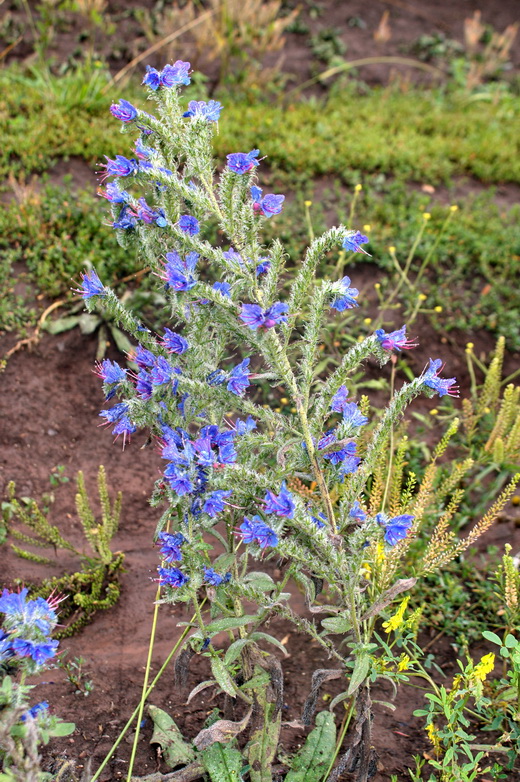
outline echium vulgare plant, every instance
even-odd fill
[[[109,406],[100,415],[125,442],[137,429],[150,431],[166,465],[152,492],[151,505],[164,507],[155,535],[160,551],[158,603],[191,603],[194,618],[175,666],[183,678],[193,653],[209,657],[214,685],[226,694],[225,720],[195,738],[200,772],[213,775],[210,754],[216,743],[239,772],[245,760],[251,782],[270,781],[280,731],[283,682],[281,663],[265,649],[270,644],[284,650],[277,639],[260,630],[274,614],[283,617],[324,647],[336,668],[316,673],[302,721],[310,725],[320,684],[328,678],[346,677],[344,696],[357,723],[349,747],[331,775],[356,767],[359,781],[367,779],[372,770],[370,684],[384,669],[376,664],[375,621],[399,595],[414,585],[415,577],[397,578],[400,563],[419,527],[433,489],[429,484],[414,492],[408,485],[399,513],[389,511],[384,494],[376,511],[367,502],[370,480],[393,427],[416,395],[456,394],[455,379],[441,378],[441,359],[430,360],[424,372],[395,393],[370,434],[368,399],[359,404],[348,395],[347,378],[371,355],[384,364],[395,352],[416,346],[406,335],[406,326],[389,334],[380,329],[348,351],[337,369],[325,379],[316,375],[321,333],[334,312],[356,307],[358,294],[347,276],[339,280],[315,279],[322,256],[338,248],[363,253],[364,236],[343,226],[335,227],[311,243],[283,302],[284,250],[279,240],[266,249],[258,237],[263,221],[282,211],[284,196],[263,192],[256,182],[261,160],[259,150],[230,153],[222,172],[217,175],[210,144],[223,108],[217,101],[181,103],[179,87],[190,83],[189,63],[180,61],[159,71],[149,67],[143,81],[157,109],[154,115],[121,100],[110,109],[125,131],[138,131],[133,156],[106,160],[102,194],[111,203],[112,223],[123,245],[139,250],[168,300],[171,320],[161,335],[150,332],[93,270],[84,274],[80,290],[89,310],[102,305],[136,342],[133,372],[108,359],[97,366]],[[262,394],[270,385],[292,400],[291,413],[281,414],[269,408]],[[288,581],[302,585],[310,612],[303,616],[292,610]],[[204,239],[205,228],[216,223],[225,244],[216,247]],[[444,536],[443,562],[465,545]],[[482,531],[508,497],[507,492],[478,529]],[[425,570],[435,566],[435,552],[427,549]],[[323,712],[317,725],[330,728],[331,713]],[[272,578],[271,559],[277,559],[279,579]],[[212,640],[225,630],[227,647]],[[325,775],[330,764],[318,753]],[[323,591],[327,604],[316,600]],[[437,454],[448,445],[445,437]]]

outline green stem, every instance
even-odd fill
[[[140,733],[140,729],[148,685],[149,675],[157,625],[157,621],[159,606],[157,601],[160,597],[161,589],[160,584],[157,589],[154,607],[153,619],[144,678],[141,699],[138,708],[138,715],[135,733],[129,765],[127,778],[127,782],[131,781],[132,774],[137,748]]]
[[[125,725],[119,736],[104,759],[101,765],[91,779],[90,782],[96,782],[101,773],[123,739],[139,712],[140,703],[134,711]],[[182,634],[176,643],[145,693],[145,700],[148,698],[157,683],[180,646],[191,629],[191,623],[196,618],[193,616],[191,621]]]
[[[389,458],[387,476],[384,494],[381,506],[381,511],[384,512],[390,485],[391,479],[394,450],[394,428],[391,424],[389,435]],[[392,360],[392,365],[390,383],[390,402],[394,396],[395,377],[396,367],[395,358],[393,355]]]
[[[350,702],[346,716],[345,716],[341,731],[337,741],[335,751],[328,768],[321,782],[325,782],[328,778],[336,761],[338,755],[344,740],[347,731],[351,721],[355,706],[355,697],[352,695]]]

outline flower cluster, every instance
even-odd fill
[[[0,598],[0,612],[5,614],[0,637],[0,662],[8,661],[12,664],[22,664],[28,672],[34,673],[56,654],[58,641],[52,640],[50,636],[57,623],[56,609],[59,601],[55,598],[47,600],[40,597],[33,600],[28,600],[28,588],[23,588],[20,592],[16,593],[4,589]]]

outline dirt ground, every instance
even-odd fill
[[[70,659],[81,655],[86,660],[85,671],[95,688],[88,698],[75,694],[62,669],[51,671],[37,690],[39,699],[48,699],[55,713],[78,724],[74,736],[54,743],[45,760],[50,770],[64,758],[75,759],[81,768],[90,760],[95,771],[140,699],[156,585],[153,581],[159,557],[151,542],[158,515],[146,501],[160,469],[160,458],[152,448],[144,448],[145,434],[137,434],[124,451],[98,423],[103,397],[98,378],[92,372],[97,342],[74,331],[55,337],[45,335],[32,351],[20,350],[11,356],[0,378],[0,491],[13,479],[17,485],[17,494],[36,498],[49,489],[49,475],[57,465],[64,465],[66,474],[71,480],[80,468],[93,495],[98,464],[105,465],[111,493],[124,492],[123,513],[115,547],[126,554],[121,600],[114,608],[97,614],[94,621],[75,636],[60,643]],[[364,2],[353,1],[316,3],[324,13],[313,18],[310,3],[303,3],[302,17],[313,31],[322,27],[341,28],[348,59],[377,55],[398,55],[421,35],[439,32],[462,41],[464,19],[481,9],[483,19],[500,31],[520,17],[520,9],[516,0],[493,0],[488,2],[433,0],[412,3],[402,0]],[[405,770],[413,765],[412,755],[429,751],[426,738],[412,712],[423,703],[421,693],[408,687],[400,696],[394,713],[376,703],[374,742],[380,758],[375,782],[388,782],[392,773],[402,780],[409,778]],[[312,670],[331,665],[320,647],[310,643],[282,621],[275,620],[269,631],[284,641],[289,656],[283,661],[285,681],[284,720],[297,720],[308,691]],[[146,45],[134,16],[128,12],[141,4],[125,0],[109,1],[106,9],[116,28],[110,36],[96,32],[96,47],[107,57],[114,72]],[[149,701],[169,711],[187,736],[193,737],[218,701],[203,693],[188,711],[185,707],[186,694],[176,688],[171,667],[164,674]],[[437,332],[422,332],[416,323],[422,347],[413,357],[414,369],[420,371],[429,355],[443,355],[450,370],[467,389],[463,340],[454,335],[440,343]],[[67,558],[58,559],[52,568],[20,561],[2,546],[1,586],[11,586],[15,577],[30,581],[64,572],[71,564]],[[182,607],[162,607],[152,670],[155,674],[181,632],[176,623],[190,619]],[[82,539],[74,508],[73,482],[56,488],[51,519],[79,546]],[[294,85],[310,76],[310,54],[303,35],[290,34],[284,49],[284,70],[296,74]],[[151,728],[149,719],[143,727],[136,767],[138,775],[166,769],[150,744]],[[68,28],[55,34],[50,54],[65,60],[78,46],[80,22],[72,18]],[[126,773],[130,751],[130,738],[123,741],[100,779],[117,780]],[[508,541],[520,549],[520,531],[511,520],[492,529],[484,542],[502,547]],[[373,65],[363,71],[363,77],[372,83],[386,83],[392,75],[390,65]],[[448,643],[442,641],[434,648],[438,662],[449,676],[454,666],[453,653]],[[303,730],[284,728],[283,747],[293,752],[304,739]],[[389,11],[390,39],[384,42],[373,40],[384,12]],[[191,687],[204,677],[204,659],[195,657],[190,668]],[[478,350],[488,353],[493,345],[488,334],[470,335]],[[30,57],[30,42],[24,38],[6,59]],[[0,335],[0,358],[14,343],[13,335]],[[3,10],[21,19],[17,3],[5,2]],[[323,692],[333,696],[342,689],[342,682],[332,682]],[[517,65],[520,60],[520,43],[517,39],[510,56]],[[506,372],[518,366],[518,356],[508,356]],[[391,694],[384,686],[373,695],[387,701]],[[294,606],[305,611],[300,595],[294,590]],[[363,28],[348,25],[355,18],[363,20]],[[416,404],[415,410],[428,410],[427,401]],[[162,64],[159,57],[150,64]]]

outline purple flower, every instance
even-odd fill
[[[171,534],[167,532],[161,532],[158,536],[157,541],[161,546],[160,550],[165,562],[169,563],[182,560],[182,555],[181,546],[187,541],[181,533]]]
[[[183,117],[188,117],[201,118],[210,122],[218,122],[223,106],[218,101],[210,100],[209,102],[199,101],[190,101],[188,105],[188,110],[183,115]]]
[[[281,213],[285,196],[281,195],[268,194],[262,198],[262,190],[256,186],[252,186],[250,191],[253,201],[253,208],[256,214],[262,214],[268,218]]]
[[[231,295],[231,285],[226,282],[215,282],[212,287],[212,289],[220,293],[224,296],[229,298]]]
[[[400,351],[403,349],[410,349],[416,347],[418,343],[407,339],[406,334],[406,325],[404,325],[399,329],[390,333],[386,333],[383,329],[376,329],[375,334],[382,348],[389,351],[394,350]]]
[[[9,631],[17,630],[24,626],[29,629],[35,628],[43,634],[48,635],[57,623],[57,616],[54,609],[59,601],[49,599],[49,601],[39,597],[33,600],[27,600],[28,594],[28,589],[24,588],[19,592],[10,592],[5,588],[0,598],[0,611],[6,615],[3,624],[4,628]]]
[[[206,381],[209,386],[214,387],[221,385],[226,381],[228,376],[224,371],[220,369],[216,369],[206,376]]]
[[[165,65],[160,75],[160,85],[168,88],[179,85],[189,85],[190,83],[189,71],[190,67],[190,63],[184,61],[178,60],[172,65]]]
[[[173,463],[169,463],[163,472],[168,482],[171,489],[179,496],[183,496],[187,494],[191,494],[194,490],[194,486],[192,482],[189,474],[181,470],[178,466]]]
[[[160,227],[167,227],[167,221],[165,215],[164,210],[160,208],[156,210],[152,208],[147,204],[146,199],[143,197],[138,200],[137,217],[147,224],[154,222]]]
[[[272,491],[268,490],[264,499],[265,505],[265,514],[274,514],[281,517],[283,516],[292,519],[294,515],[295,505],[291,493],[287,490],[285,482],[283,482],[281,488],[280,495],[275,495]]]
[[[203,512],[207,513],[213,519],[219,512],[223,511],[226,504],[224,500],[232,494],[232,490],[216,490],[209,495],[205,501],[203,507]]]
[[[125,177],[136,173],[139,169],[138,161],[134,159],[129,159],[121,155],[116,155],[115,161],[105,156],[107,163],[103,165],[106,170],[103,178],[111,176]]]
[[[357,470],[361,461],[360,457],[351,454],[346,456],[343,460],[340,465],[339,474],[338,473],[340,479],[343,480],[346,475],[355,473]]]
[[[130,103],[124,99],[120,99],[119,104],[111,104],[110,111],[115,118],[120,120],[123,122],[130,122],[136,118],[138,113],[137,109]]]
[[[128,404],[124,403],[118,403],[111,408],[106,410],[102,410],[99,415],[105,419],[107,424],[114,423],[119,420],[122,416],[126,415],[128,411]]]
[[[131,359],[137,364],[139,368],[150,368],[154,366],[155,362],[155,357],[153,353],[140,345],[138,345],[135,351],[136,352],[131,355]]]
[[[181,354],[185,353],[189,347],[187,340],[180,335],[170,330],[169,328],[165,327],[162,342],[164,346],[170,353]]]
[[[12,648],[16,655],[20,657],[30,657],[38,665],[42,665],[49,659],[55,656],[59,641],[47,639],[44,641],[35,641],[18,637],[12,641]]]
[[[350,288],[350,277],[345,276],[342,280],[334,284],[334,290],[339,293],[331,303],[331,307],[341,312],[359,306],[355,299],[359,294],[358,289]]]
[[[142,400],[146,400],[151,398],[153,389],[150,373],[144,369],[140,369],[136,377],[136,391],[138,395]]]
[[[127,438],[136,431],[136,427],[131,421],[127,415],[124,415],[119,418],[114,427],[111,434],[115,434],[117,438],[119,435],[123,435],[123,448]]]
[[[327,519],[326,515],[322,512],[318,512],[318,516],[315,516],[311,515],[310,517],[312,521],[318,529],[321,529],[325,527]]]
[[[36,719],[39,714],[48,710],[49,706],[48,701],[43,701],[37,704],[36,704],[23,714],[20,719],[23,723],[29,718]]]
[[[362,414],[355,402],[345,403],[343,407],[343,423],[351,427],[359,427],[368,423],[368,417]]]
[[[167,359],[162,356],[156,357],[154,365],[150,373],[150,380],[153,386],[158,386],[163,385],[169,382],[172,376],[173,370]]]
[[[365,520],[367,516],[366,512],[362,509],[358,501],[356,501],[352,507],[349,512],[349,516],[357,521],[361,522]]]
[[[135,144],[135,149],[136,155],[139,160],[144,161],[148,160],[152,154],[157,154],[157,150],[143,144],[141,138],[138,138]]]
[[[385,514],[379,513],[375,516],[377,523],[384,527],[385,531],[384,539],[390,546],[394,546],[400,540],[404,539],[407,535],[412,525],[412,523],[415,517],[411,515],[401,515],[388,519]]]
[[[177,588],[184,586],[189,581],[189,577],[185,575],[182,571],[177,568],[166,568],[158,567],[157,570],[159,574],[159,581],[161,585],[165,585]]]
[[[11,640],[10,635],[4,633],[0,628],[0,664],[12,658],[14,654],[11,645]]]
[[[120,190],[119,186],[117,182],[109,182],[106,186],[105,191],[99,191],[99,194],[107,199],[110,203],[126,203],[130,197],[128,192],[124,190]]]
[[[83,299],[87,299],[96,296],[106,296],[106,291],[104,286],[101,282],[95,270],[93,268],[91,271],[81,274],[82,278],[81,288],[74,291],[82,295]]]
[[[336,441],[337,437],[337,432],[335,428],[332,428],[323,435],[318,442],[317,446],[318,450],[322,450],[330,446]]]
[[[196,280],[193,275],[199,256],[197,252],[188,252],[184,260],[174,251],[166,254],[165,274],[160,277],[167,282],[167,286],[178,292],[183,291],[187,291],[194,287]]]
[[[441,359],[432,360],[430,357],[430,364],[421,377],[424,384],[438,393],[440,397],[445,395],[449,395],[457,397],[459,394],[459,390],[456,384],[456,378],[452,378],[444,379],[439,377],[439,374],[442,370],[444,366]]]
[[[249,377],[247,370],[249,366],[250,360],[249,358],[245,358],[240,364],[233,368],[233,369],[230,373],[227,385],[227,390],[238,396],[243,396],[250,383],[249,382]]]
[[[142,83],[146,85],[155,91],[158,89],[161,83],[161,76],[159,72],[154,68],[150,66],[146,66],[146,73]]]
[[[280,323],[285,323],[287,320],[286,313],[288,309],[288,305],[281,302],[275,302],[268,310],[263,311],[259,305],[253,304],[246,304],[242,305],[242,310],[239,318],[252,330],[256,330],[260,328],[267,329],[272,327]]]
[[[275,547],[278,543],[278,538],[274,530],[266,525],[259,516],[255,515],[251,520],[245,517],[243,522],[239,528],[239,533],[242,537],[244,543],[248,544],[256,542],[262,550],[268,547]]]
[[[350,252],[361,252],[365,254],[370,255],[359,246],[368,242],[368,237],[363,235],[359,231],[345,238],[342,245],[344,249]]]
[[[193,236],[199,233],[200,229],[198,220],[194,217],[190,215],[182,215],[179,219],[177,225],[178,228],[188,235]]]
[[[256,159],[259,154],[259,149],[255,149],[247,153],[234,153],[227,155],[228,166],[231,171],[241,175],[249,172],[260,163]]]
[[[105,398],[107,401],[115,395],[118,385],[126,379],[126,370],[122,369],[117,362],[106,359],[104,361],[96,365],[96,373],[102,380],[105,384],[113,386],[108,392]]]
[[[323,458],[330,461],[334,465],[338,465],[346,459],[352,456],[356,453],[357,444],[353,442],[349,442],[338,450],[334,451],[324,454]]]
[[[213,586],[218,586],[223,583],[227,583],[231,580],[231,575],[229,572],[222,576],[217,573],[213,568],[204,567],[204,582]]]

